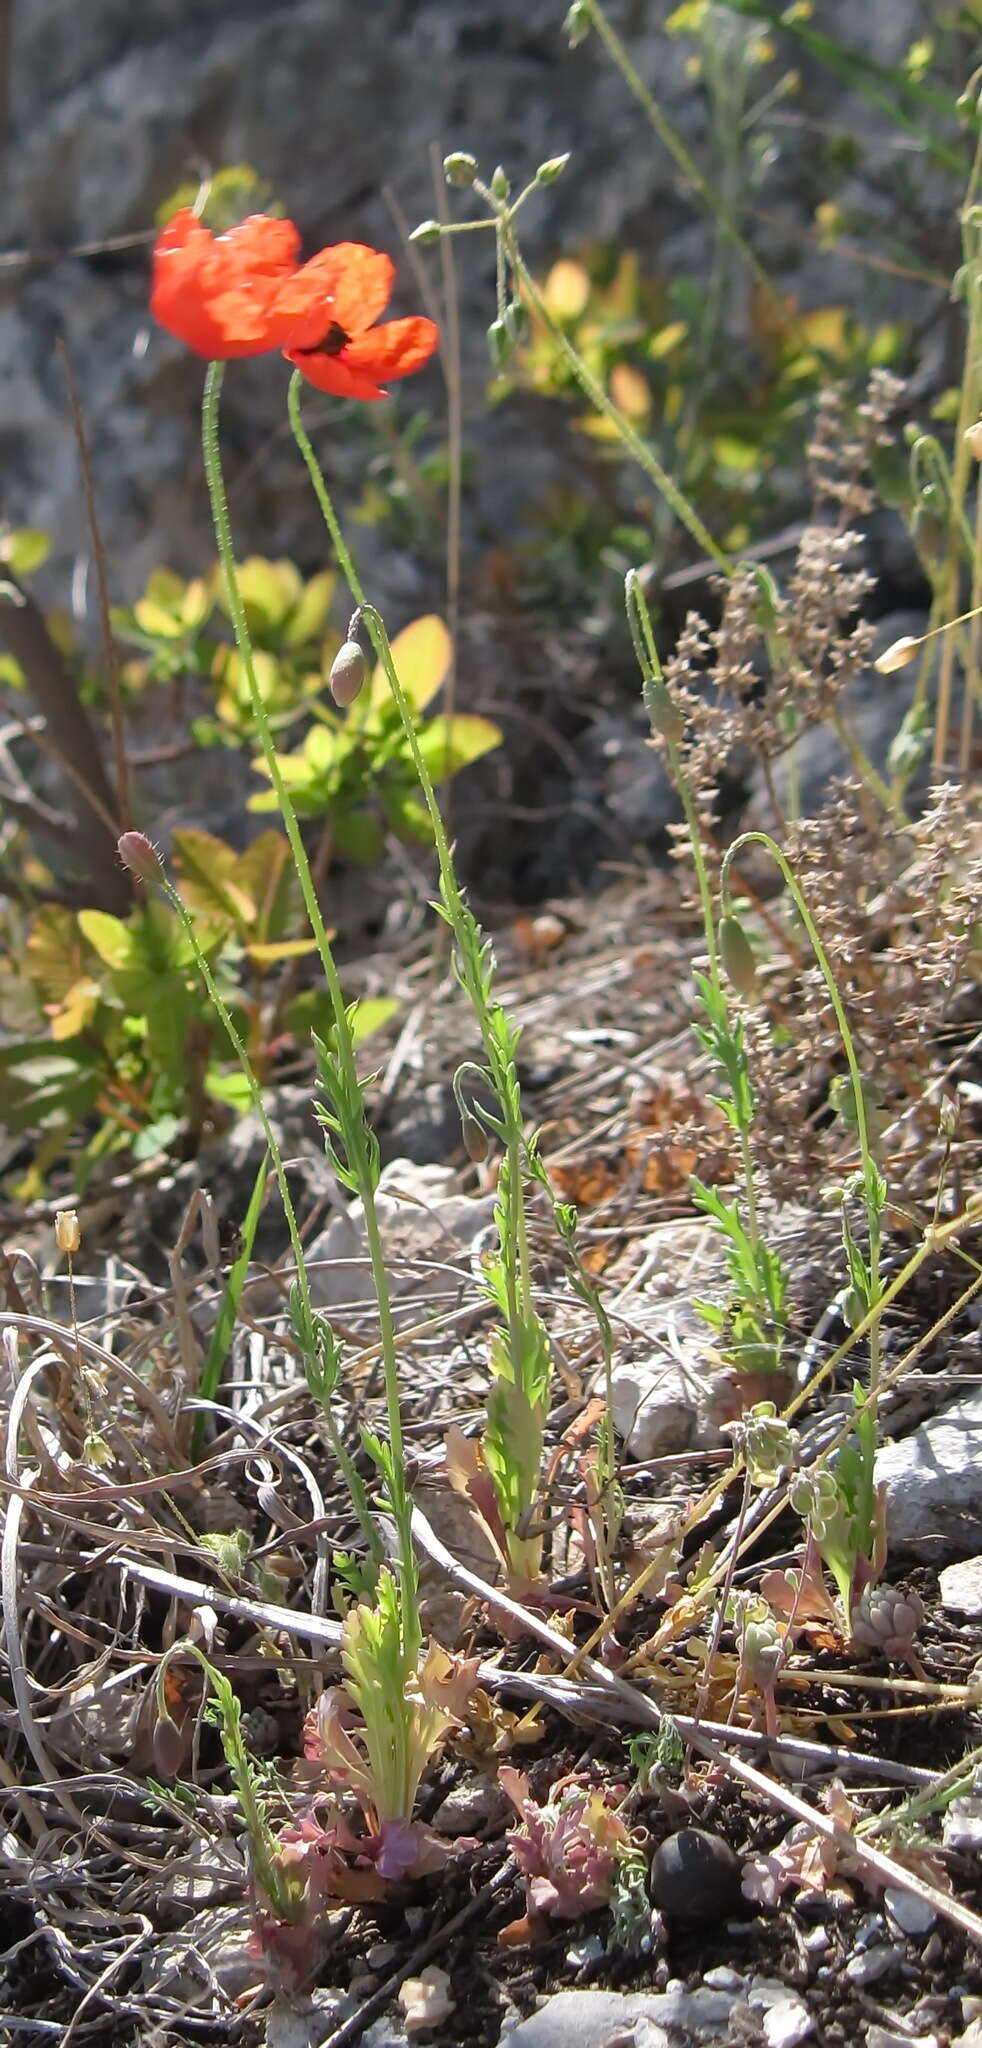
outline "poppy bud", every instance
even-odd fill
[[[159,855],[145,835],[137,831],[127,831],[121,835],[117,842],[117,851],[124,866],[139,879],[148,884],[162,882],[165,878],[163,866]]]
[[[172,1779],[177,1777],[184,1759],[184,1741],[177,1723],[167,1714],[158,1717],[154,1727],[152,1742],[154,1765],[163,1777]]]
[[[462,1135],[464,1146],[470,1160],[476,1164],[483,1163],[487,1158],[489,1150],[489,1142],[487,1133],[476,1117],[466,1113],[462,1116]]]
[[[477,161],[471,154],[464,152],[453,152],[444,159],[443,168],[445,179],[448,185],[459,187],[467,187],[473,185],[477,172]]]
[[[527,338],[529,329],[529,319],[526,307],[518,300],[511,300],[505,308],[504,323],[511,347],[518,345]]]
[[[438,242],[442,233],[441,223],[433,219],[427,219],[414,229],[408,238],[410,242],[428,245]]]
[[[563,26],[571,48],[575,48],[584,41],[592,25],[589,7],[584,0],[573,0],[573,4],[569,7]]]
[[[503,168],[499,164],[493,173],[490,183],[490,190],[493,197],[500,201],[506,200],[510,192],[510,182]]]
[[[81,1240],[80,1224],[77,1212],[73,1209],[67,1209],[58,1212],[55,1219],[55,1237],[57,1248],[63,1254],[71,1255],[78,1251]]]
[[[336,703],[345,708],[355,701],[364,685],[366,674],[366,664],[364,654],[357,641],[350,639],[345,641],[334,658],[329,675],[329,686]]]
[[[879,674],[890,674],[909,664],[913,659],[923,642],[919,639],[909,636],[902,636],[892,643],[874,660],[873,667]]]
[[[718,931],[719,949],[723,967],[728,979],[737,992],[747,998],[753,998],[758,990],[756,961],[750,941],[742,924],[735,916],[728,914],[721,919]]]
[[[502,318],[494,321],[487,330],[489,352],[493,366],[498,370],[506,367],[513,351],[513,344],[506,319]]]
[[[537,168],[535,183],[541,185],[551,184],[562,175],[569,161],[570,153],[565,153],[546,161]]]
[[[653,731],[670,745],[679,746],[684,735],[684,716],[663,680],[652,680],[645,684],[643,693],[645,705]]]

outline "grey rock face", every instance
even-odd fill
[[[729,2023],[735,2006],[732,1992],[703,1988],[690,1992],[678,1989],[659,1994],[632,1994],[586,1989],[556,1993],[535,2013],[514,2027],[504,2026],[498,2048],[603,2048],[612,2038],[633,2037],[639,2048],[678,2048],[690,2041],[712,2042],[730,2040]]]
[[[383,187],[391,189],[410,224],[434,212],[431,149],[471,148],[487,171],[499,160],[517,181],[558,151],[573,150],[568,173],[529,207],[523,223],[528,257],[537,268],[586,237],[635,245],[651,273],[706,275],[713,231],[682,191],[673,169],[595,37],[570,52],[556,0],[381,0],[360,9],[340,0],[91,0],[73,11],[57,0],[15,6],[8,134],[0,201],[0,246],[33,258],[0,274],[0,367],[5,381],[4,516],[53,528],[57,545],[48,588],[63,597],[65,569],[89,550],[55,339],[64,333],[81,390],[116,598],[131,599],[160,560],[188,574],[213,554],[196,439],[202,367],[147,319],[148,246],[86,256],[67,252],[151,230],[155,209],[180,182],[207,168],[247,160],[266,178],[313,248],[342,237],[402,249]],[[824,123],[864,137],[860,164],[836,196],[874,215],[896,191],[896,135],[865,101],[854,103],[835,76],[812,67],[797,102],[801,127],[775,128],[761,254],[776,282],[807,305],[844,299],[871,324],[919,304],[915,289],[839,258],[811,254],[804,228],[829,185],[819,137]],[[233,365],[222,409],[234,524],[242,551],[294,552],[311,567],[324,555],[319,521],[284,423],[285,371],[274,361]],[[463,321],[466,438],[477,457],[470,499],[471,535],[512,535],[527,519],[531,499],[560,473],[523,401],[484,417],[485,329],[494,303],[492,238],[474,235],[456,243]],[[687,71],[687,42],[664,35],[662,0],[639,0],[613,13],[638,69],[699,159],[711,149],[704,98]],[[829,0],[822,24],[882,63],[898,63],[921,21],[920,0],[887,0],[858,9],[848,0]],[[417,565],[387,544],[377,562],[383,597],[404,614],[420,599]],[[334,481],[361,483],[366,443],[350,432],[320,437]],[[436,366],[414,381],[403,410],[444,405]],[[397,312],[419,303],[410,265],[402,254]],[[737,291],[727,312],[736,339],[746,330],[745,293]],[[933,172],[918,159],[918,202],[930,204]],[[333,413],[310,395],[311,423]],[[374,572],[372,535],[358,537]]]

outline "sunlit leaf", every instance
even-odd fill
[[[285,960],[304,957],[317,950],[317,940],[309,939],[284,940],[276,942],[256,942],[248,944],[245,949],[249,959],[259,965],[272,965]],[[334,937],[334,933],[329,931],[327,935],[329,939]]]
[[[7,565],[15,576],[22,577],[30,574],[44,563],[50,553],[52,543],[50,534],[40,529],[22,528],[0,535],[0,560]]]
[[[845,352],[847,343],[847,316],[844,307],[832,305],[799,315],[796,324],[798,329],[810,346],[827,355],[840,356]]]
[[[284,634],[284,644],[291,648],[299,647],[315,639],[323,629],[335,587],[335,577],[332,571],[326,570],[317,574],[306,583],[288,620]]]
[[[502,736],[500,729],[490,721],[474,714],[455,714],[451,716],[440,715],[427,722],[419,736],[420,750],[434,780],[454,774],[501,744]]]
[[[651,409],[651,393],[646,379],[641,373],[630,365],[622,362],[613,367],[610,378],[610,398],[629,419],[643,419]]]
[[[123,968],[132,963],[136,952],[135,935],[120,918],[96,909],[89,909],[78,912],[78,926],[83,935],[105,963],[114,969]]]
[[[403,692],[414,709],[423,709],[442,686],[451,663],[452,646],[446,626],[438,616],[431,614],[416,620],[397,635],[392,644],[393,663]],[[364,722],[360,708],[363,703],[366,710],[375,710],[390,699],[389,683],[380,662],[376,667],[367,691],[359,702],[359,723]]]
[[[180,878],[180,893],[190,909],[234,924],[251,925],[256,918],[256,904],[247,890],[242,887],[238,874],[240,860],[234,849],[215,835],[193,828],[177,828],[172,837],[174,855]]]
[[[542,296],[550,313],[558,320],[574,320],[584,311],[590,296],[590,281],[588,273],[582,265],[570,259],[560,259],[551,268],[542,287]]]

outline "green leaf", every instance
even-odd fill
[[[134,1140],[131,1148],[134,1160],[141,1161],[149,1160],[166,1151],[180,1131],[182,1120],[169,1111],[146,1125]]]
[[[18,661],[12,655],[2,654],[0,658],[0,685],[22,691],[26,686],[26,679],[23,669]]]
[[[292,649],[298,648],[317,638],[323,629],[335,588],[335,577],[333,571],[325,570],[311,578],[305,585],[288,620],[283,637],[284,645]]]
[[[337,814],[331,822],[338,851],[346,858],[358,863],[369,864],[379,859],[384,848],[385,840],[384,829],[379,819],[367,811],[346,810]]]
[[[173,832],[172,843],[181,883],[181,895],[191,911],[218,919],[224,924],[251,926],[256,916],[256,905],[249,893],[238,884],[237,875],[241,862],[234,849],[218,837],[207,832],[190,828],[178,828]]]
[[[420,750],[434,780],[453,775],[501,744],[503,734],[496,725],[480,716],[468,714],[439,715],[427,722],[418,736]]]
[[[0,560],[7,564],[14,575],[18,577],[27,576],[43,564],[50,554],[52,542],[50,534],[40,529],[25,528],[12,531],[0,537]]]
[[[96,909],[79,911],[77,920],[79,929],[102,960],[111,968],[118,969],[132,965],[138,949],[135,933],[119,918]]]
[[[394,665],[404,695],[416,710],[425,707],[440,688],[450,667],[452,648],[449,634],[443,621],[437,615],[427,615],[415,621],[396,636],[391,648]],[[359,704],[359,723],[365,723],[365,713],[376,713],[392,697],[384,667],[379,663]]]
[[[238,567],[238,583],[250,630],[261,636],[268,635],[282,626],[289,613],[297,606],[303,588],[299,572],[293,563],[284,559],[274,561],[254,555]],[[228,612],[227,598],[223,592],[220,598],[223,609]]]

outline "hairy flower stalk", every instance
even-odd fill
[[[378,1306],[391,1456],[386,1475],[398,1537],[402,1627],[407,1654],[415,1657],[422,1643],[418,1607],[418,1575],[411,1534],[411,1501],[405,1476],[397,1354],[387,1275],[375,1204],[379,1167],[377,1144],[367,1122],[363,1092],[358,1079],[352,1028],[294,809],[280,766],[262,694],[257,682],[248,627],[237,576],[219,449],[218,410],[224,367],[220,361],[210,364],[205,387],[202,422],[204,459],[213,519],[236,643],[248,687],[259,740],[291,848],[306,909],[323,968],[334,1016],[334,1046],[319,1048],[322,1077],[332,1099],[327,1119],[332,1136],[340,1138],[345,1157],[335,1159],[342,1179],[359,1194],[362,1201],[369,1254]]]
[[[485,1051],[488,1082],[499,1112],[485,1118],[504,1146],[496,1214],[499,1233],[499,1257],[489,1272],[489,1285],[504,1315],[504,1343],[494,1346],[495,1385],[489,1406],[489,1427],[485,1447],[507,1533],[509,1570],[521,1581],[538,1578],[542,1538],[526,1532],[529,1515],[534,1506],[550,1379],[548,1341],[534,1307],[525,1202],[526,1143],[516,1062],[519,1033],[493,995],[494,964],[490,943],[482,934],[460,888],[433,781],[419,745],[412,710],[401,685],[383,620],[367,600],[301,415],[301,382],[295,375],[289,389],[289,417],[340,566],[383,669],[406,736],[432,828],[440,874],[439,912],[451,929],[456,942],[455,971],[474,1009]]]

